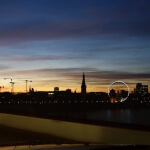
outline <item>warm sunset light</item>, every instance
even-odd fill
[[[0,149],[49,150],[47,149],[72,150],[80,150],[125,149],[136,150],[134,149],[150,150],[150,46],[150,0],[0,0]]]
[[[0,1],[0,13],[1,15],[0,32],[0,85],[5,87],[1,88],[1,92],[9,92],[13,90],[15,92],[27,92],[31,86],[36,91],[52,91],[57,86],[62,90],[71,89],[73,93],[74,91],[81,92],[82,73],[85,71],[87,88],[87,92],[101,92],[107,92],[108,86],[113,82],[117,80],[122,80],[128,84],[132,92],[137,82],[149,85],[150,77],[150,50],[149,33],[150,35],[149,24],[150,20],[149,17],[150,11],[149,7],[150,3],[149,1],[117,1],[115,2],[110,0],[106,1],[94,0],[79,1],[45,0],[20,0],[7,0],[5,1]],[[27,87],[25,80],[29,80],[33,82],[28,82]]]

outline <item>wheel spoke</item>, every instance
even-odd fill
[[[112,97],[116,99],[116,102],[122,102],[126,100],[128,98],[129,94],[129,88],[127,84],[122,81],[116,81],[114,82],[110,85],[108,89],[108,93],[109,97]]]

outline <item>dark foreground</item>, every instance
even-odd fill
[[[146,146],[138,145],[139,146],[131,145],[99,145],[84,143],[80,143],[78,142],[65,139],[52,136],[48,136],[40,134],[34,133],[27,131],[16,129],[13,128],[0,125],[0,149],[8,150],[9,149],[15,149],[22,150],[20,149],[27,150],[47,150],[51,149],[56,150],[80,150],[110,150],[134,150],[150,150],[150,146]]]
[[[83,143],[76,141],[71,140],[53,136],[51,135],[46,135],[28,131],[4,126],[0,125],[0,144],[1,148],[3,148],[7,146],[13,146],[16,150],[18,148],[14,146],[25,145],[26,145],[30,146],[27,148],[31,149],[31,147],[36,150],[36,147],[32,147],[36,145],[54,144],[57,145],[55,149],[59,149],[58,148],[63,150],[67,149],[90,149],[94,150],[101,149],[123,149],[134,150],[139,149],[144,150],[150,150],[150,146],[145,146],[137,145],[139,146],[131,145],[99,145],[95,147],[91,147],[87,145],[89,145],[89,143]],[[92,124],[98,124],[108,126],[114,126],[114,127],[118,126],[121,128],[139,129],[143,131],[150,131],[150,127],[148,126],[144,126],[126,125],[119,123],[114,123],[98,121],[90,120],[84,120],[84,115],[82,119],[77,119],[70,117],[70,114],[74,114],[74,109],[77,111],[75,108],[78,108],[78,111],[88,110],[93,111],[86,107],[82,107],[79,109],[78,107],[70,107],[66,106],[67,109],[58,105],[54,107],[50,107],[45,105],[44,107],[32,105],[26,107],[23,105],[16,106],[16,105],[7,106],[6,108],[6,105],[1,105],[1,112],[6,113],[22,115],[28,116],[32,116],[40,118],[50,118],[60,120],[72,121],[85,123]],[[78,144],[83,144],[82,148],[80,146],[74,148],[73,146],[68,148],[60,147],[59,146],[63,144]],[[62,113],[62,109],[66,111],[64,116]],[[45,149],[42,150],[47,150],[51,148]],[[85,117],[86,115],[86,111],[85,112]],[[72,112],[68,114],[68,112]],[[66,116],[67,113],[68,115]]]
[[[49,135],[41,134],[34,132],[29,131],[20,129],[16,129],[14,128],[1,125],[0,126],[0,149],[6,149],[4,150],[12,149],[16,149],[20,150],[22,149],[26,150],[30,149],[34,150],[38,149],[42,150],[57,149],[66,150],[70,149],[83,150],[89,149],[87,150],[106,150],[110,149],[115,150],[150,150],[150,146],[138,145],[105,145],[101,144],[97,145],[94,145],[90,143],[83,143],[75,141]],[[49,146],[46,145],[48,144]]]

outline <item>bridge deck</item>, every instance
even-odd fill
[[[64,138],[86,143],[94,143],[115,144],[128,144],[145,145],[149,145],[150,143],[150,132],[149,127],[144,128],[143,126],[129,125],[117,123],[112,123],[96,121],[86,120],[78,120],[72,119],[58,118],[52,118],[49,116],[42,115],[37,117],[37,116],[32,117],[30,116],[22,116],[18,115],[6,114],[1,113],[0,116],[0,123],[1,125],[28,131],[40,134],[47,135],[51,135]]]

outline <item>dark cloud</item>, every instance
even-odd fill
[[[121,79],[139,79],[150,78],[150,73],[134,73],[126,72],[128,73],[124,72],[110,71],[97,71],[99,72],[94,72],[88,73],[87,77],[95,79],[112,79],[116,80]]]
[[[31,57],[9,57],[11,58],[7,57],[8,58],[4,57],[6,58],[0,58],[0,61],[40,61],[44,60],[42,61],[47,60],[69,60],[76,59],[80,59],[80,57],[68,56],[35,56]]]
[[[144,73],[134,73],[128,72],[110,71],[99,71],[98,69],[94,68],[84,68],[86,70],[85,73],[87,80],[91,81],[92,80],[94,81],[92,82],[99,80],[112,80],[129,79],[134,79],[132,80],[141,79],[146,80],[150,78],[150,72]],[[57,76],[66,78],[71,79],[77,79],[82,78],[83,68],[52,68],[53,69],[46,68],[48,69],[42,69],[28,70],[16,71],[16,73],[21,74],[40,74],[44,75],[48,77],[50,73],[51,74],[55,74]]]
[[[35,22],[31,22],[28,24],[18,24],[17,26],[11,25],[11,29],[7,29],[10,27],[4,27],[7,28],[2,30],[4,31],[1,31],[0,38],[2,40],[11,40],[15,41],[15,38],[17,41],[24,40],[38,40],[55,39],[70,38],[85,37],[103,35],[103,37],[105,35],[112,36],[110,35],[127,36],[148,36],[150,35],[150,31],[149,26],[150,26],[150,22],[132,23],[134,24],[127,25],[123,25],[119,23],[103,23],[103,24],[95,22],[89,22],[77,21],[79,22],[66,20],[62,21],[64,22],[59,21],[50,23],[46,22],[47,23],[44,22],[40,24]]]
[[[20,41],[21,39],[24,40],[36,40],[55,39],[66,38],[91,36],[96,35],[98,35],[103,32],[102,31],[99,26],[100,25],[94,24],[96,23],[84,22],[80,21],[80,22],[66,20],[62,21],[48,22],[43,22],[41,21],[40,23],[35,21],[33,23],[32,21],[28,23],[19,23],[16,25],[11,24],[11,27],[7,26],[1,31],[0,38],[1,40],[5,40],[7,39],[15,41],[15,39]]]
[[[117,35],[121,37],[124,36],[133,36],[142,37],[150,35],[150,21],[149,17],[150,11],[148,5],[150,6],[150,3],[146,1],[141,2],[139,1],[119,1],[117,0],[113,2],[109,1],[103,2],[105,1],[100,2],[96,1],[77,2],[71,2],[67,1],[63,2],[59,1],[59,3],[52,1],[26,1],[17,1],[13,4],[10,0],[8,4],[8,8],[11,7],[16,9],[7,9],[7,11],[4,9],[0,10],[1,14],[6,14],[1,19],[0,28],[1,26],[0,37],[1,41],[4,40],[12,40],[17,42],[21,40],[38,40],[66,38],[83,37],[95,36],[99,35],[101,36],[107,35],[112,36]],[[5,8],[6,4],[2,6]],[[17,12],[13,10],[18,10]],[[20,9],[23,7],[23,10]]]

